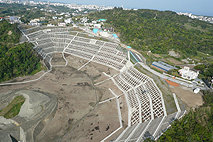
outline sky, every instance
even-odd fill
[[[163,10],[169,10],[177,12],[186,12],[191,13],[197,15],[213,16],[213,0],[50,0],[48,1],[57,2],[71,3],[78,4],[88,4],[86,5],[93,4],[98,5],[113,6],[120,7],[123,5],[124,8],[128,8],[147,9],[152,9],[165,11]]]

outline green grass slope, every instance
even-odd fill
[[[6,119],[12,118],[19,114],[22,104],[25,102],[25,98],[22,96],[16,96],[10,104],[4,108],[5,109],[0,110],[0,116],[4,116],[4,118],[8,118]]]

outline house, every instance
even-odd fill
[[[0,17],[0,21],[4,20],[4,17]]]
[[[63,19],[62,15],[61,17],[58,17],[59,20]]]
[[[94,28],[99,29],[101,28],[101,24],[94,24]]]
[[[33,19],[29,21],[31,22],[27,25],[30,25],[35,26],[40,25],[39,21],[40,23],[40,19]]]
[[[41,20],[39,19],[34,19],[34,21],[39,22]]]
[[[69,24],[73,22],[71,18],[67,18],[69,19],[65,19],[64,22],[67,24]]]
[[[34,19],[29,21],[31,22],[27,25],[36,26],[41,25],[41,23],[39,23],[39,19]]]
[[[45,20],[47,18],[43,17],[40,17],[40,20]]]
[[[4,18],[6,19],[4,20],[8,20],[10,24],[11,23],[12,24],[17,23],[21,23],[20,19],[19,21],[20,17],[16,16],[8,16]]]
[[[53,16],[52,19],[55,20],[58,18],[55,16]]]
[[[58,23],[58,26],[62,27],[67,25],[66,24],[65,22],[62,22]]]
[[[101,30],[100,34],[101,36],[106,37],[111,37],[112,35],[107,32],[102,32]]]
[[[106,22],[106,19],[99,19],[98,22]]]
[[[88,17],[84,17],[80,19],[82,23],[86,23],[89,19],[86,18]]]
[[[104,31],[114,32],[116,30],[114,28],[110,27],[103,27]]]
[[[92,21],[92,24],[96,24],[98,22],[96,21]]]
[[[199,94],[200,89],[201,88],[196,88],[192,91],[197,94],[198,92]]]
[[[189,79],[190,80],[194,79],[198,77],[199,73],[197,70],[197,72],[190,70],[190,68],[185,66],[185,67],[181,69],[178,71],[182,78]]]
[[[54,27],[56,26],[51,23],[46,25],[48,26],[46,27]]]

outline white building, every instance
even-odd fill
[[[39,22],[38,24],[39,20],[40,19],[34,19],[29,21],[31,22],[27,25],[36,26],[41,25]]]
[[[72,23],[72,19],[70,18],[66,19],[63,21],[67,24],[68,24]]]
[[[89,19],[86,18],[88,17],[84,17],[80,19],[82,23],[86,23]]]
[[[92,21],[92,24],[96,24],[98,22],[96,21]]]
[[[46,25],[48,26],[46,27],[54,27],[56,26],[51,23]]]
[[[101,28],[101,24],[94,24],[94,28],[100,29]]]
[[[58,26],[62,27],[67,25],[65,24],[67,23],[61,22],[57,24],[59,25]]]
[[[182,78],[188,79],[191,80],[197,78],[199,73],[197,70],[197,72],[193,71],[190,70],[190,68],[185,66],[183,69],[181,69],[178,71]]]
[[[56,20],[58,18],[55,16],[53,16],[52,19]]]
[[[197,94],[198,92],[199,94],[200,88],[197,88],[192,91]]]
[[[104,37],[111,37],[112,35],[107,32],[100,32],[100,35]]]

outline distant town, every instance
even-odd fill
[[[82,11],[86,9],[93,10],[100,10],[98,11],[102,10],[113,9],[113,6],[105,6],[91,5],[87,5],[71,4],[66,4],[58,2],[56,3],[57,2],[52,3],[54,2],[51,2],[47,1],[49,2],[37,1],[38,2],[34,1],[27,1],[29,0],[24,1],[20,1],[6,0],[0,0],[0,3],[5,3],[10,4],[15,3],[20,4],[33,6],[40,5],[46,5],[61,6],[67,7],[71,9],[75,9],[79,11]]]
[[[194,15],[191,13],[187,13],[177,12],[178,15],[184,15],[189,17],[193,19],[197,19],[203,21],[211,23],[213,23],[213,17],[198,15]]]
[[[0,3],[5,3],[10,4],[15,3],[20,4],[33,6],[40,5],[48,5],[59,6],[63,6],[71,9],[75,9],[76,11],[70,14],[74,15],[72,16],[81,15],[81,11],[84,11],[84,14],[86,14],[89,12],[84,10],[95,10],[100,11],[109,9],[113,9],[115,7],[113,6],[108,6],[90,5],[72,4],[68,4],[57,2],[52,2],[46,1],[48,2],[38,1],[31,1],[25,0],[27,1],[11,0],[0,0]],[[178,15],[184,15],[189,17],[193,19],[199,19],[199,20],[211,23],[213,23],[213,17],[209,16],[198,15],[194,15],[191,13],[187,13],[177,12]],[[121,7],[125,10],[129,10],[131,9],[123,8],[123,6]],[[46,12],[53,12],[50,10]],[[41,9],[39,10],[43,10],[45,9]],[[136,10],[138,9],[133,9]]]
[[[88,12],[93,11],[100,11],[109,9],[113,9],[113,6],[108,6],[88,5],[72,4],[68,4],[57,2],[52,2],[46,1],[48,2],[38,1],[31,1],[25,0],[27,1],[0,0],[0,3],[13,4],[20,4],[24,5],[35,6],[34,9],[37,9],[37,5],[38,6],[44,6],[46,5],[47,7],[38,9],[38,10],[43,11],[48,13],[52,13],[52,17],[48,19],[46,17],[39,17],[34,19],[30,19],[30,21],[26,24],[33,26],[43,25],[44,24],[48,26],[65,26],[69,24],[73,23],[71,17],[81,15],[86,15]],[[193,19],[199,19],[199,20],[211,23],[213,23],[213,17],[209,17],[205,16],[194,15],[191,13],[187,13],[177,12],[178,15],[183,15],[188,16]],[[0,21],[3,19],[9,20],[11,24],[16,23],[23,23],[23,21],[21,21],[21,17],[16,16],[18,15],[13,15],[5,17],[2,17],[0,14]],[[49,9],[48,10],[48,6],[54,6],[65,7],[72,10],[71,12],[59,11],[51,9]],[[83,22],[82,22],[85,26],[85,23],[90,19],[83,19]],[[131,9],[123,8],[123,6],[121,7],[125,10],[129,10]],[[25,9],[28,10],[32,10],[29,8]],[[133,9],[136,10],[138,9]]]

